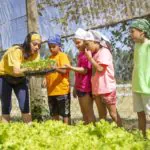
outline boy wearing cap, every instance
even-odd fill
[[[135,43],[134,52],[134,65],[132,77],[132,81],[133,101],[133,108],[136,113],[137,111],[138,119],[138,124],[139,130],[141,130],[143,134],[144,137],[146,137],[146,114],[149,115],[150,115],[150,67],[150,39],[150,23],[145,19],[136,19],[131,25],[131,35],[132,39]]]
[[[52,37],[49,37],[48,42],[49,49],[51,54],[49,58],[55,60],[56,62],[56,68],[55,66],[56,72],[46,75],[46,79],[43,82],[44,86],[46,86],[47,87],[48,101],[50,112],[51,115],[53,120],[59,120],[59,116],[62,116],[63,118],[64,123],[69,124],[70,110],[70,93],[69,76],[69,72],[65,69],[61,69],[62,66],[63,68],[65,64],[71,65],[70,64],[68,57],[65,53],[61,52],[61,39],[59,35],[56,35]]]
[[[79,51],[79,53],[77,57],[77,67],[72,66],[68,65],[66,65],[66,67],[74,71],[75,71],[75,82],[74,93],[76,90],[76,95],[78,96],[80,107],[83,117],[84,124],[89,124],[87,123],[95,122],[95,118],[93,108],[93,103],[92,94],[91,83],[92,69],[92,65],[88,60],[86,57],[85,52],[84,38],[86,34],[86,30],[85,32],[84,30],[80,28],[75,32],[74,41],[74,42]]]

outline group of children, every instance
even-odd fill
[[[83,116],[83,120],[85,124],[91,123],[96,121],[94,114],[93,107],[93,102],[95,102],[97,107],[100,119],[106,119],[107,111],[108,111],[112,119],[119,127],[123,125],[120,117],[117,111],[116,104],[116,82],[114,72],[113,59],[110,51],[111,44],[108,38],[101,33],[97,31],[92,30],[86,31],[80,28],[75,32],[73,40],[76,46],[79,51],[77,58],[77,66],[72,66],[69,62],[68,56],[61,51],[61,44],[55,39],[49,39],[48,42],[51,53],[50,59],[55,59],[58,64],[56,68],[57,72],[46,76],[46,81],[43,82],[47,84],[49,105],[51,113],[54,119],[58,119],[58,116],[61,115],[64,117],[64,122],[68,122],[70,115],[70,101],[69,96],[70,92],[69,87],[69,75],[68,77],[69,70],[75,71],[75,83],[73,93],[73,95],[78,97],[79,102],[81,111]],[[144,19],[138,19],[132,23],[131,28],[131,37],[135,43],[134,58],[134,65],[132,81],[133,97],[133,106],[135,111],[138,115],[138,122],[139,128],[142,132],[145,137],[146,135],[146,114],[150,115],[150,74],[149,70],[150,62],[150,33],[150,25],[148,21]],[[54,81],[53,76],[56,76]],[[62,70],[61,67],[65,67]]]
[[[113,59],[109,49],[109,41],[102,33],[92,30],[88,32],[84,30],[79,28],[75,33],[75,35],[73,39],[75,44],[79,51],[77,59],[77,66],[75,67],[70,65],[67,55],[61,52],[61,48],[60,37],[56,35],[48,40],[48,42],[51,54],[50,59],[54,59],[57,64],[56,71],[55,73],[51,73],[46,76],[46,80],[42,83],[47,86],[48,96],[48,100],[49,106],[53,119],[58,120],[60,114],[64,119],[64,123],[69,123],[70,111],[70,101],[69,96],[70,92],[69,87],[69,70],[73,70],[75,73],[75,81],[74,92],[78,97],[81,110],[83,116],[83,120],[85,124],[92,123],[90,122],[95,122],[95,118],[93,108],[93,103],[95,100],[98,110],[100,119],[106,119],[107,111],[108,110],[111,117],[116,122],[118,126],[122,126],[121,120],[116,108],[116,83],[114,75]]]
[[[93,102],[95,102],[97,107],[100,119],[106,119],[107,111],[108,111],[112,119],[119,127],[122,126],[122,123],[116,107],[116,83],[112,55],[110,51],[111,43],[107,37],[100,32],[92,30],[86,31],[80,28],[75,32],[73,39],[75,45],[79,51],[77,58],[77,66],[72,66],[67,55],[62,51],[61,46],[61,39],[59,35],[56,35],[48,39],[48,43],[49,49],[51,54],[49,58],[56,61],[55,72],[53,73],[47,74],[42,84],[47,88],[48,99],[48,103],[51,115],[53,120],[59,120],[59,117],[62,116],[64,123],[69,124],[70,120],[70,93],[69,74],[70,69],[75,72],[75,83],[73,93],[73,95],[78,97],[79,102],[81,111],[83,116],[83,120],[85,124],[92,123],[96,121],[93,108]],[[150,62],[150,26],[148,21],[144,19],[138,19],[131,24],[131,37],[135,43],[134,58],[134,65],[132,81],[133,97],[133,103],[134,109],[138,115],[138,122],[139,128],[142,132],[145,137],[146,135],[146,114],[150,114],[150,68],[149,70]]]

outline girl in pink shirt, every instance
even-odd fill
[[[92,94],[95,95],[95,100],[98,110],[100,119],[106,119],[107,112],[107,108],[112,119],[116,122],[118,126],[121,126],[121,120],[116,108],[116,83],[114,75],[114,71],[113,62],[112,56],[106,43],[107,42],[108,42],[107,38],[99,32],[91,30],[92,31],[88,31],[85,38],[85,43],[87,50],[85,50],[85,53],[89,61],[92,63],[93,69],[91,83],[92,81]],[[92,55],[93,53],[93,57]]]
[[[74,71],[75,71],[75,82],[74,93],[76,90],[76,95],[78,96],[80,107],[83,116],[83,120],[85,124],[87,124],[91,122],[95,122],[95,118],[93,108],[93,100],[91,96],[92,91],[91,86],[92,67],[92,65],[88,60],[85,54],[85,52],[84,37],[86,33],[87,32],[82,29],[79,28],[75,33],[74,42],[79,51],[79,53],[77,57],[78,62],[77,63],[77,67],[66,65],[66,67]]]

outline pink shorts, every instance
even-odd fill
[[[110,105],[116,105],[116,91],[114,91],[110,93],[102,94],[100,95],[103,103]]]

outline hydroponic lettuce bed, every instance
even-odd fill
[[[128,132],[123,128],[117,128],[115,124],[110,124],[104,121],[98,122],[95,126],[91,124],[87,125],[78,124],[74,126],[69,126],[64,124],[60,122],[50,121],[39,123],[34,122],[30,125],[22,123],[0,124],[0,149],[5,150],[150,150],[150,140],[144,140],[141,134],[137,131]],[[148,131],[148,138],[150,138],[150,131]]]

